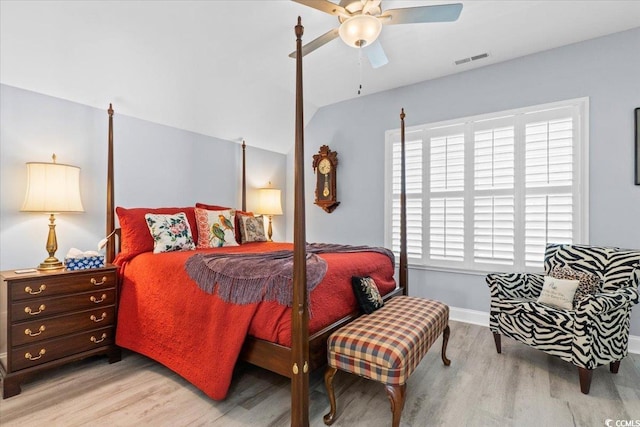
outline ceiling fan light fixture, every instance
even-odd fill
[[[339,28],[339,36],[346,44],[352,47],[361,47],[369,45],[375,41],[381,32],[382,24],[379,19],[370,15],[363,14],[350,17],[341,24]]]

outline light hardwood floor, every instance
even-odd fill
[[[582,395],[579,389],[577,367],[503,337],[503,354],[496,354],[491,333],[484,327],[451,321],[451,337],[447,354],[452,361],[451,367],[445,367],[440,360],[440,340],[434,344],[408,382],[407,399],[402,418],[402,426],[605,426],[605,420],[640,420],[640,355],[631,355],[622,362],[618,375],[611,374],[606,366],[594,371],[590,395]],[[213,401],[173,372],[143,356],[125,351],[121,362],[109,365],[104,358],[92,358],[44,373],[22,386],[22,394],[0,402],[0,426],[173,426],[285,426],[289,424],[289,380],[272,373],[243,363],[237,370],[226,401]],[[382,385],[339,372],[334,380],[338,405],[338,416],[335,426],[389,426],[391,418],[390,407]],[[310,416],[312,426],[323,426],[322,417],[329,409],[321,371],[311,375]]]

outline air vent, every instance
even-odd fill
[[[486,58],[490,55],[487,53],[483,53],[477,55],[461,59],[455,61],[455,65],[459,65],[471,62],[471,61],[475,61]]]

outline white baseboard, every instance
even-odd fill
[[[473,310],[454,307],[450,307],[450,319],[456,321],[487,327],[489,326],[489,313],[487,312]],[[629,338],[629,347],[628,349],[629,353],[640,354],[640,336],[635,336],[631,335]]]
[[[629,353],[640,354],[640,336],[636,336],[630,335],[629,340],[629,347],[628,349]]]
[[[450,307],[450,319],[456,321],[473,324],[481,326],[488,327],[489,325],[489,313],[485,312],[461,308],[454,307]]]

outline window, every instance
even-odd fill
[[[542,269],[545,243],[583,243],[587,242],[588,147],[587,128],[588,98],[573,100],[445,122],[411,127],[405,130],[407,192],[407,227],[409,261],[412,265],[482,271],[534,271]],[[386,132],[387,166],[386,243],[398,254],[399,248],[400,129]]]

